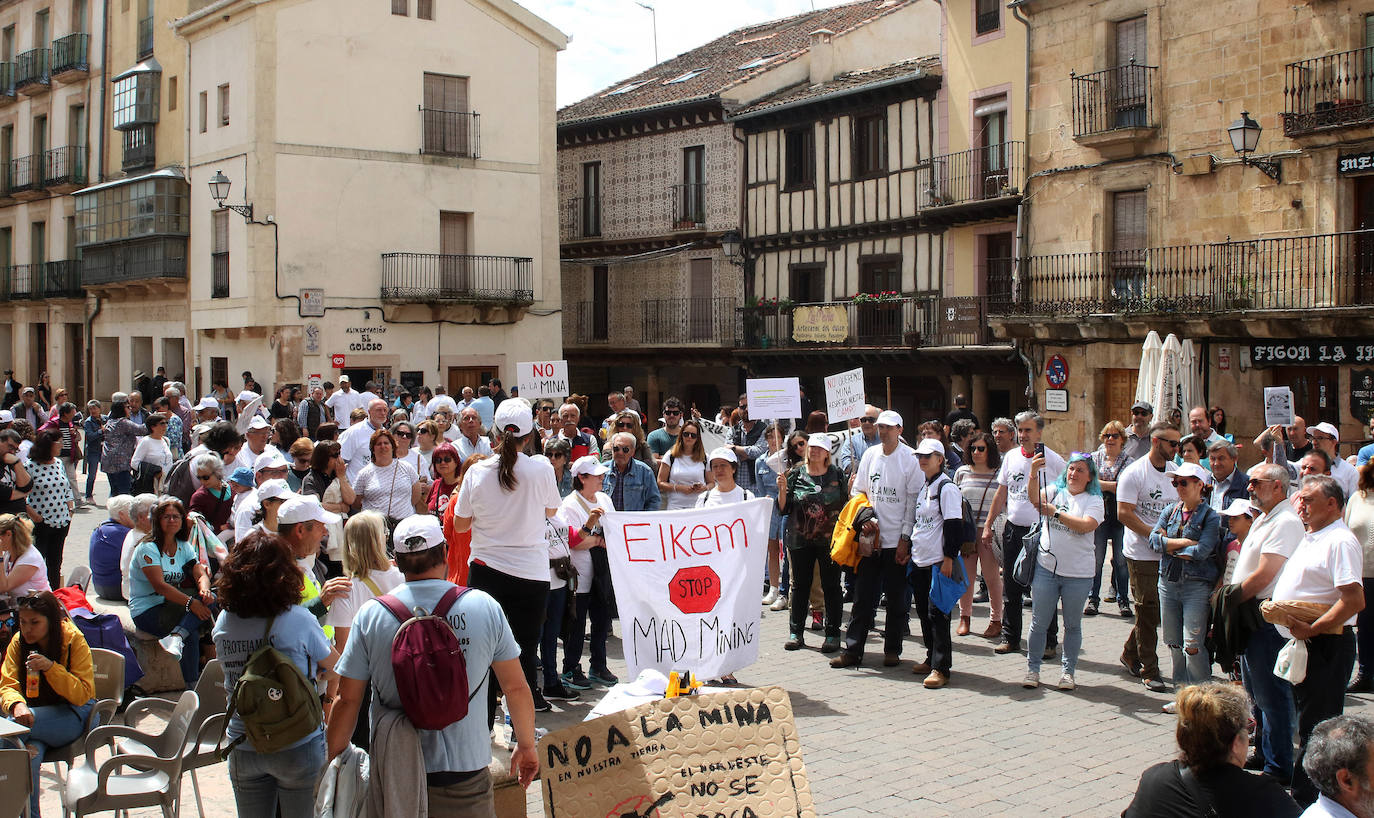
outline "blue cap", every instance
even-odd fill
[[[234,483],[251,488],[255,486],[255,479],[253,469],[246,467],[238,467],[231,474],[229,480]]]

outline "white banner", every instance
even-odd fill
[[[824,383],[826,394],[828,419],[832,424],[863,416],[865,409],[864,372],[861,367],[826,377]]]
[[[732,429],[728,426],[702,418],[697,420],[701,427],[702,435],[702,445],[708,454],[716,448],[727,445],[732,437]]]
[[[699,509],[651,512],[608,512],[602,520],[621,624],[624,655],[630,678],[650,667],[666,674],[672,670],[688,670],[703,679],[718,678],[752,664],[758,658],[761,607],[758,598],[763,579],[772,500],[760,498],[745,502]]]

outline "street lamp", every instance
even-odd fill
[[[720,238],[720,243],[723,254],[727,260],[734,264],[743,266],[742,244],[741,235],[737,232],[732,230],[723,234]]]
[[[253,222],[253,206],[249,202],[241,205],[226,204],[224,200],[228,197],[232,183],[230,179],[226,176],[218,169],[208,183],[212,197],[218,206],[232,211],[244,217],[246,222]]]
[[[1247,111],[1242,111],[1241,118],[1231,123],[1227,130],[1234,150],[1240,157],[1242,165],[1254,166],[1277,182],[1281,180],[1281,166],[1277,160],[1256,159],[1251,156],[1257,148],[1262,128],[1255,120],[1251,119]]]

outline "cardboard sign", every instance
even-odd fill
[[[314,389],[322,387],[322,376],[319,374],[312,374],[308,376],[307,389],[307,396],[313,393]]]
[[[1265,387],[1264,392],[1264,414],[1266,426],[1280,425],[1285,427],[1293,425],[1295,418],[1292,392],[1288,386],[1280,387]]]
[[[801,342],[826,342],[841,343],[847,340],[849,332],[849,321],[846,307],[838,306],[818,306],[798,307],[793,310],[793,340]]]
[[[545,814],[562,818],[615,818],[659,816],[728,816],[732,818],[811,818],[815,813],[788,693],[781,687],[775,686],[660,700],[584,722],[546,735],[538,746]]]
[[[560,361],[523,362],[517,363],[517,381],[520,397],[529,400],[540,398],[562,399],[571,393],[569,386],[568,365],[565,359]]]
[[[864,372],[861,367],[826,377],[824,382],[826,394],[828,418],[832,424],[863,416],[865,407]]]
[[[621,619],[624,657],[632,677],[649,667],[666,674],[675,669],[685,669],[704,679],[718,678],[752,664],[758,657],[760,612],[757,590],[762,584],[773,501],[766,497],[745,502],[686,510],[632,513],[608,512],[603,519],[607,551]]]
[[[703,447],[708,454],[716,448],[727,445],[732,437],[732,429],[720,423],[703,418],[696,421],[701,425]]]
[[[782,378],[746,379],[746,390],[750,417],[755,420],[770,419],[801,418],[800,384],[798,378]]]

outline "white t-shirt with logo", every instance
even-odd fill
[[[944,523],[948,520],[962,520],[962,495],[952,480],[937,478],[936,484],[920,489],[915,510],[912,531],[912,561],[917,567],[924,568],[940,562],[944,557]]]
[[[1007,519],[1011,524],[1027,527],[1033,525],[1040,515],[1036,504],[1028,500],[1026,492],[1030,474],[1030,464],[1035,454],[1027,457],[1020,447],[1014,447],[1004,455],[997,477],[998,484],[1007,487]],[[1066,466],[1062,457],[1047,446],[1044,451],[1045,467],[1042,473],[1037,476],[1041,489],[1057,480]]]
[[[1321,530],[1307,533],[1301,544],[1287,561],[1279,573],[1272,597],[1274,601],[1305,601],[1333,605],[1341,599],[1340,587],[1362,584],[1363,562],[1363,550],[1358,540],[1342,520],[1337,519]],[[1354,625],[1357,617],[1352,616],[1343,624]]]
[[[1153,528],[1166,506],[1179,498],[1172,484],[1172,475],[1177,466],[1168,461],[1163,471],[1156,468],[1147,456],[1130,464],[1118,479],[1117,500],[1121,502],[1133,504],[1140,520],[1148,527]],[[1126,558],[1138,561],[1160,561],[1162,555],[1156,552],[1150,547],[1148,535],[1142,536],[1125,526],[1123,551]]]
[[[1062,577],[1085,578],[1095,576],[1095,529],[1085,533],[1073,532],[1061,520],[1046,516],[1041,532],[1040,548],[1037,555],[1039,566]],[[1049,499],[1062,514],[1075,517],[1090,517],[1100,524],[1104,518],[1105,506],[1102,496],[1083,491],[1075,495],[1051,485],[1047,492]]]
[[[873,446],[864,452],[855,476],[851,494],[865,494],[875,512],[879,529],[879,546],[883,549],[895,549],[904,533],[911,531],[918,497],[927,482],[912,448],[900,442],[891,455],[884,454],[882,445]]]

